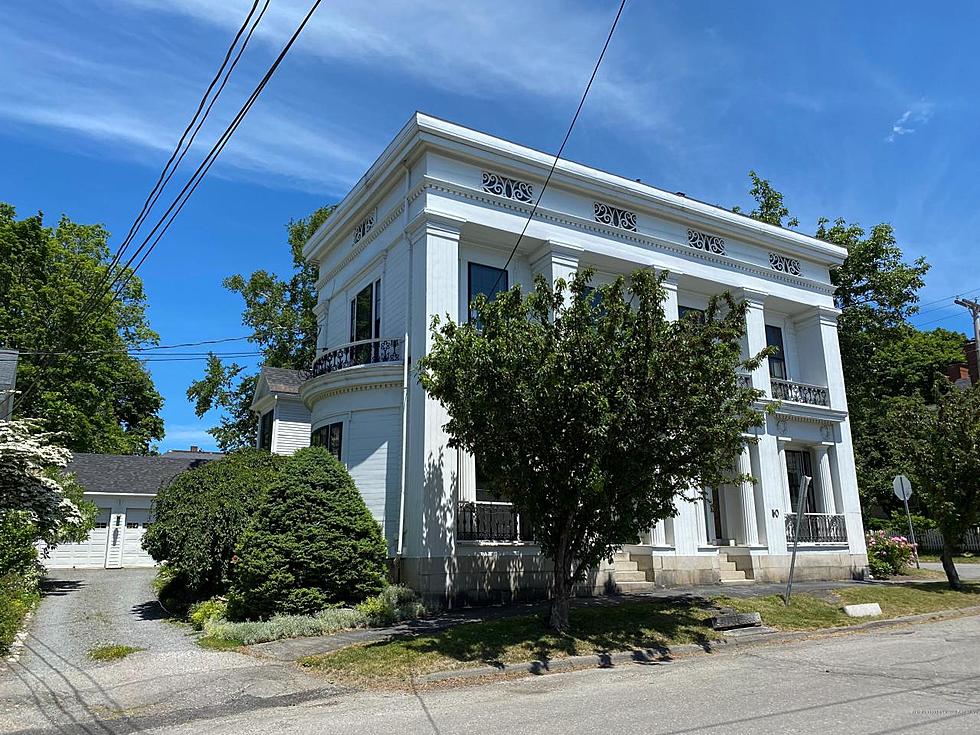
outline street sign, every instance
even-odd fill
[[[908,501],[912,494],[912,487],[908,478],[904,475],[897,475],[893,480],[893,486],[894,492],[898,499],[902,500],[906,511],[909,528],[909,536],[914,548],[916,567],[920,568],[916,538],[909,508]]]
[[[912,487],[908,478],[904,475],[897,475],[893,481],[893,487],[895,495],[899,500],[906,501],[912,496]]]

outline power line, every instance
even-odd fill
[[[498,275],[493,287],[492,291],[495,292],[500,280],[502,273],[506,271],[518,248],[538,208],[544,193],[555,171],[563,151],[568,141],[584,105],[610,43],[626,4],[626,0],[622,0],[619,7],[602,48],[575,112],[543,185],[526,220],[518,238],[514,245],[502,270]]]
[[[154,351],[232,342],[246,340],[251,338],[255,335],[242,335],[244,336],[214,339],[165,345],[156,345],[151,347],[137,348],[124,348],[109,350],[85,350],[52,352],[41,350],[19,350],[19,355],[78,355],[101,354],[124,354],[149,352]]]

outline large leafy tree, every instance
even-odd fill
[[[226,278],[223,285],[228,289],[241,295],[244,302],[242,322],[252,330],[251,342],[259,346],[263,364],[272,367],[306,370],[310,368],[315,357],[317,326],[314,310],[317,299],[316,283],[318,271],[316,266],[303,260],[302,250],[305,243],[333,211],[332,205],[318,209],[306,218],[290,221],[287,226],[287,237],[292,256],[293,272],[285,279],[264,270],[257,270],[247,277],[237,274]],[[223,452],[254,445],[257,417],[249,410],[258,376],[236,362],[226,363],[213,353],[208,360],[204,376],[188,388],[187,397],[194,402],[197,415],[201,417],[211,411],[220,411],[219,424],[208,431]]]
[[[886,510],[895,504],[890,482],[897,471],[901,452],[887,428],[883,408],[891,399],[929,395],[933,384],[951,362],[962,361],[964,336],[941,328],[926,333],[915,329],[906,321],[917,312],[918,295],[929,267],[922,257],[907,263],[890,224],[877,224],[868,231],[857,224],[823,218],[818,221],[815,237],[842,246],[848,253],[842,265],[831,272],[836,307],[841,310],[838,327],[843,372],[847,391],[859,486],[865,508]],[[750,194],[757,203],[749,216],[779,226],[795,226],[799,222],[790,216],[782,194],[752,171]]]
[[[554,565],[550,625],[558,631],[567,630],[573,585],[616,548],[675,512],[674,499],[728,479],[745,432],[762,420],[752,405],[759,392],[738,385],[736,368],[755,369],[760,358],[743,361],[740,348],[746,306],[725,295],[712,301],[703,320],[668,321],[663,306],[665,293],[659,278],[647,269],[635,272],[628,287],[623,280],[591,292],[589,270],[577,274],[569,285],[560,279],[553,290],[540,276],[526,299],[518,286],[489,302],[482,296],[474,304],[480,319],[473,323],[433,320],[433,348],[419,361],[419,379],[425,390],[448,409],[450,445],[474,452],[496,491],[515,506]]]
[[[887,414],[887,421],[899,447],[901,459],[931,517],[935,520],[943,536],[942,563],[951,589],[961,589],[962,585],[953,561],[957,546],[968,530],[980,525],[980,391],[976,388],[958,389],[939,383],[935,405],[930,405],[918,395],[895,402]]]
[[[0,202],[0,344],[21,350],[16,383],[22,392],[14,415],[41,418],[48,428],[62,432],[69,449],[77,451],[130,454],[148,452],[153,441],[163,438],[162,399],[144,365],[127,351],[157,344],[158,338],[146,321],[146,298],[139,277],[131,277],[114,302],[108,294],[97,299],[84,323],[81,317],[92,295],[104,281],[109,262],[108,233],[102,226],[77,224],[63,216],[55,228],[45,226],[41,214],[18,220],[14,207]]]

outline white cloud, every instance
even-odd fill
[[[186,448],[193,445],[208,449],[216,446],[214,438],[201,425],[193,424],[178,424],[166,426],[165,435],[162,443],[169,448]]]
[[[917,129],[929,122],[933,115],[933,104],[923,100],[912,107],[904,111],[900,117],[893,123],[892,128],[885,140],[890,143],[894,142],[898,137],[915,133]]]

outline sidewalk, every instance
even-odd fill
[[[332,635],[278,640],[249,646],[248,651],[256,656],[283,662],[291,662],[309,656],[328,653],[353,645],[384,641],[397,636],[431,633],[461,624],[544,613],[549,605],[547,600],[531,602],[468,608],[444,612],[424,619],[402,623],[391,627],[342,631]],[[726,585],[720,584],[688,587],[666,588],[645,594],[602,597],[578,598],[572,602],[575,607],[616,605],[622,602],[649,599],[685,599],[724,596],[744,598],[781,594],[785,591],[785,583],[754,583],[750,584]],[[837,588],[856,585],[889,584],[884,582],[824,581],[820,582],[794,582],[794,593],[805,593],[821,597]]]

